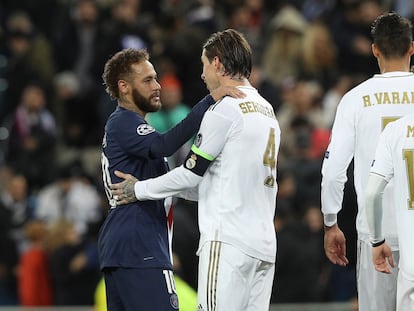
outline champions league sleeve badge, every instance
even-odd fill
[[[148,124],[143,123],[145,124],[140,124],[137,128],[137,134],[141,136],[149,134],[156,131],[155,130],[152,126],[151,126]]]

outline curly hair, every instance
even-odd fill
[[[118,81],[122,79],[127,81],[132,73],[132,69],[131,65],[139,63],[143,61],[149,60],[149,56],[148,52],[144,49],[125,49],[120,51],[115,54],[106,62],[102,76],[104,83],[106,91],[111,97],[115,99],[119,99]]]

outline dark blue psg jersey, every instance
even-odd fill
[[[117,206],[110,193],[109,184],[122,181],[113,174],[117,170],[134,175],[139,181],[159,176],[169,171],[165,157],[171,155],[195,134],[201,122],[203,114],[214,101],[211,96],[207,96],[198,103],[184,120],[165,134],[158,133],[149,125],[141,115],[118,106],[107,120],[102,146],[102,173],[104,185],[111,207],[105,220],[100,230],[99,239],[99,256],[101,268],[110,267],[161,268],[172,268],[169,250],[168,221],[168,210],[164,205],[164,200],[148,201],[140,201],[124,205]]]

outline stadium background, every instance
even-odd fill
[[[328,263],[323,253],[323,225],[320,210],[320,169],[324,151],[327,145],[336,107],[342,95],[357,83],[378,72],[377,64],[371,53],[370,23],[382,12],[393,10],[410,19],[414,16],[413,1],[371,0],[295,0],[289,1],[258,0],[0,0],[0,237],[0,305],[14,306],[25,305],[19,298],[29,274],[22,272],[24,254],[34,247],[43,248],[51,258],[45,269],[52,277],[53,305],[91,306],[94,302],[94,291],[101,276],[97,267],[96,246],[97,232],[108,207],[100,178],[100,144],[105,120],[117,104],[105,94],[101,78],[103,65],[110,55],[125,47],[148,48],[165,94],[164,101],[173,108],[156,117],[168,128],[180,119],[207,91],[200,77],[201,71],[200,53],[203,41],[214,31],[233,28],[243,32],[253,48],[254,62],[251,82],[274,107],[281,126],[282,140],[278,165],[279,189],[275,224],[278,235],[277,269],[272,300],[274,310],[349,310],[355,307],[355,234],[354,221],[356,206],[352,182],[346,185],[343,211],[339,221],[347,236],[349,267],[335,267]],[[177,274],[193,288],[196,283],[197,211],[193,203],[178,201],[176,207],[174,250],[177,260]],[[172,165],[179,163],[182,151],[170,159]],[[49,227],[42,227],[36,219],[43,219]]]

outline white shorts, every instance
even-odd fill
[[[386,274],[376,271],[372,262],[372,248],[370,244],[364,241],[358,240],[357,269],[357,278],[358,300],[359,310],[370,311],[385,311],[396,310],[397,281],[398,276],[399,251],[394,251],[392,252],[395,268],[390,268],[393,274]]]
[[[397,311],[414,310],[414,281],[409,280],[405,278],[402,272],[400,271],[398,278],[397,299]]]
[[[274,263],[265,262],[249,256],[240,251],[231,245],[216,241],[206,242],[201,249],[199,256],[198,297],[198,311],[268,311],[269,307],[274,275],[275,267]]]

